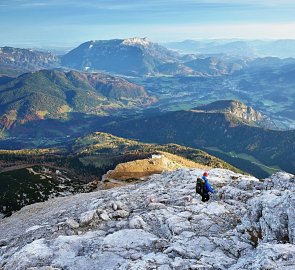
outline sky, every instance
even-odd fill
[[[166,0],[0,0],[0,46],[31,47],[73,47],[85,41],[92,40],[135,37],[147,37],[153,41],[158,42],[178,41],[190,39],[295,39],[295,0]]]

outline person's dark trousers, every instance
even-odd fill
[[[210,198],[209,194],[207,193],[208,194],[203,194],[202,197],[202,201],[205,202],[209,200]]]

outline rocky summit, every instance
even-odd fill
[[[210,182],[216,192],[209,202],[203,203],[194,192],[196,178],[202,175],[202,171],[198,169],[180,169],[175,171],[154,175],[144,182],[113,189],[55,199],[25,207],[10,217],[0,220],[0,269],[5,270],[38,269],[43,270],[56,269],[105,269],[157,269],[161,270],[178,269],[295,269],[295,216],[294,212],[295,202],[295,179],[293,175],[281,172],[261,181],[253,177],[234,173],[228,170],[216,169],[209,170]]]

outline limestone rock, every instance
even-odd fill
[[[82,226],[87,225],[94,219],[96,215],[96,211],[94,210],[90,210],[92,211],[88,211],[81,214],[79,219],[80,223]]]
[[[99,217],[104,221],[106,221],[110,220],[110,219],[109,215],[105,212],[104,212],[102,213],[101,213]]]
[[[129,222],[129,227],[132,229],[142,229],[147,230],[148,226],[146,222],[141,218],[143,217],[138,216],[134,216]]]
[[[70,218],[68,218],[65,223],[70,227],[70,228],[75,229],[79,228],[79,223],[74,220]]]
[[[129,216],[129,212],[124,210],[118,210],[111,214],[111,217],[116,219],[121,218],[125,218]]]
[[[263,180],[259,180],[254,177],[236,174],[228,170],[214,169],[209,172],[209,179],[216,192],[207,203],[202,203],[200,196],[194,194],[195,180],[203,173],[199,169],[181,169],[173,172],[166,172],[153,176],[148,180],[139,184],[126,186],[109,190],[54,199],[46,202],[28,206],[8,217],[0,220],[0,254],[0,270],[24,270],[31,269],[52,270],[63,269],[80,270],[84,269],[91,270],[102,269],[106,270],[177,269],[228,269],[232,270],[245,269],[295,269],[295,194],[295,183],[293,175],[281,172]]]

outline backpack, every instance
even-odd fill
[[[196,189],[196,193],[202,195],[203,195],[204,191],[205,181],[201,178],[197,178]]]

